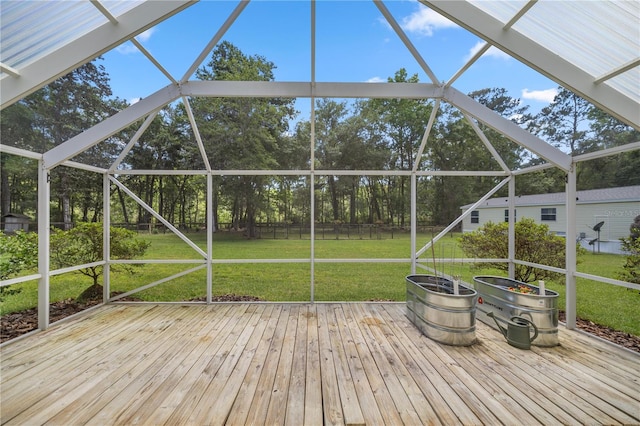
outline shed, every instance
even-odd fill
[[[28,231],[29,229],[29,223],[32,219],[28,216],[23,214],[15,213],[8,213],[3,216],[4,230],[7,233],[11,232],[15,232],[19,230]]]

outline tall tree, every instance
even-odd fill
[[[0,218],[11,212],[18,213],[35,213],[36,193],[37,166],[34,161],[26,158],[4,153],[0,154]],[[34,131],[34,114],[22,100],[4,109],[0,115],[0,136],[2,144],[36,152],[42,152],[42,136]]]
[[[115,112],[114,105],[107,100],[112,94],[109,84],[109,78],[103,66],[94,61],[83,65],[42,88],[25,99],[25,104],[30,107],[35,115],[34,121],[35,129],[41,133],[45,141],[44,146],[45,150],[53,148],[94,125]],[[71,173],[67,167],[57,167],[52,174],[52,193],[57,193],[59,198],[59,220],[64,223],[65,229],[70,226],[73,220],[72,197],[74,193],[86,183],[86,179],[77,177],[84,174],[78,170]]]
[[[428,166],[435,170],[500,170],[498,163],[473,129],[468,121],[461,112],[452,106],[444,105],[438,118],[433,136],[428,139],[427,162]],[[477,200],[479,194],[483,194],[496,185],[497,179],[492,177],[478,176],[469,178],[453,176],[436,176],[428,182],[426,195],[432,198],[432,202],[427,204],[432,208],[432,220],[437,224],[448,224],[460,214],[459,206]],[[527,107],[523,107],[518,99],[511,98],[503,88],[492,88],[469,93],[471,97],[497,113],[519,124],[528,119]],[[519,166],[524,150],[519,146],[481,123],[477,124],[503,161],[512,169]]]
[[[414,167],[415,156],[425,131],[432,108],[430,101],[426,99],[370,99],[362,110],[362,114],[370,115],[379,121],[380,131],[384,136],[390,150],[391,155],[388,168],[399,170],[410,170]],[[398,180],[397,185],[389,185],[398,187],[395,194],[391,195],[396,208],[397,221],[400,226],[404,226],[409,213],[409,200],[408,179],[405,175],[390,180]],[[409,76],[406,69],[402,68],[395,73],[394,77],[388,77],[388,83],[419,83],[417,74]]]
[[[349,115],[349,110],[346,102],[339,102],[327,99],[320,99],[316,101],[315,152],[316,167],[321,169],[330,170],[344,169],[344,158],[343,151],[344,145],[343,132],[344,122]],[[342,187],[337,176],[332,175],[324,177],[329,193],[333,223],[334,222],[342,221],[340,205],[340,201],[342,194]]]
[[[193,105],[200,132],[206,145],[210,163],[214,169],[275,169],[279,168],[278,149],[281,140],[288,129],[288,120],[294,116],[293,100],[277,98],[202,98],[193,100]],[[248,56],[231,43],[224,41],[217,46],[212,53],[211,60],[196,72],[197,78],[204,80],[273,81],[275,64],[258,55]],[[250,238],[256,237],[256,218],[266,202],[267,192],[261,190],[266,187],[268,176],[241,176],[221,178],[221,190],[230,202],[233,218],[237,225],[246,227]]]
[[[203,161],[200,155],[192,132],[188,123],[186,112],[182,105],[175,106],[167,105],[155,118],[151,124],[132,149],[130,155],[126,158],[127,164],[136,169],[165,170],[179,169],[184,170],[203,167]],[[187,220],[187,209],[189,205],[193,205],[198,196],[197,191],[197,177],[181,176],[146,175],[130,179],[130,184],[136,194],[146,203],[154,208],[170,222],[180,222],[180,226],[186,226]],[[139,205],[137,220],[139,224],[151,222],[151,215]]]
[[[538,133],[559,148],[564,148],[571,156],[584,152],[589,139],[589,130],[588,123],[590,111],[593,107],[590,103],[572,92],[560,86],[558,92],[553,101],[549,106],[542,109],[537,118],[539,125]]]
[[[579,163],[580,189],[590,189],[621,186],[640,185],[640,152],[636,150],[626,152]],[[621,122],[598,108],[592,107],[588,115],[591,138],[585,146],[585,152],[592,152],[604,149],[622,146],[640,140],[640,132]]]

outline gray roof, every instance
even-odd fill
[[[623,187],[577,191],[577,204],[609,203],[614,202],[631,202],[636,201],[640,202],[640,185]],[[549,194],[540,194],[516,196],[515,201],[516,206],[555,205],[564,205],[566,200],[565,193],[551,193]],[[493,198],[488,200],[478,208],[487,208],[508,206],[508,197],[502,197],[500,198]],[[469,204],[461,207],[461,209],[467,209],[473,204]]]
[[[23,214],[17,213],[10,213],[12,212],[8,213],[1,217],[6,218],[17,218],[26,219],[30,219],[32,218],[28,216]]]

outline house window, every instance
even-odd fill
[[[541,211],[541,221],[556,221],[556,208],[542,208]]]
[[[509,209],[505,209],[504,212],[504,222],[509,222]],[[517,219],[517,210],[514,210],[514,215]]]
[[[479,222],[479,211],[477,210],[475,210],[471,212],[471,223],[474,224],[478,224]]]

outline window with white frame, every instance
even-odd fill
[[[479,222],[479,211],[477,210],[475,210],[471,212],[471,214],[470,219],[472,224],[478,224]]]
[[[505,209],[504,212],[504,222],[509,222],[509,209]],[[517,218],[517,210],[514,210],[514,217]]]
[[[541,211],[541,221],[556,221],[556,208],[542,208]]]

